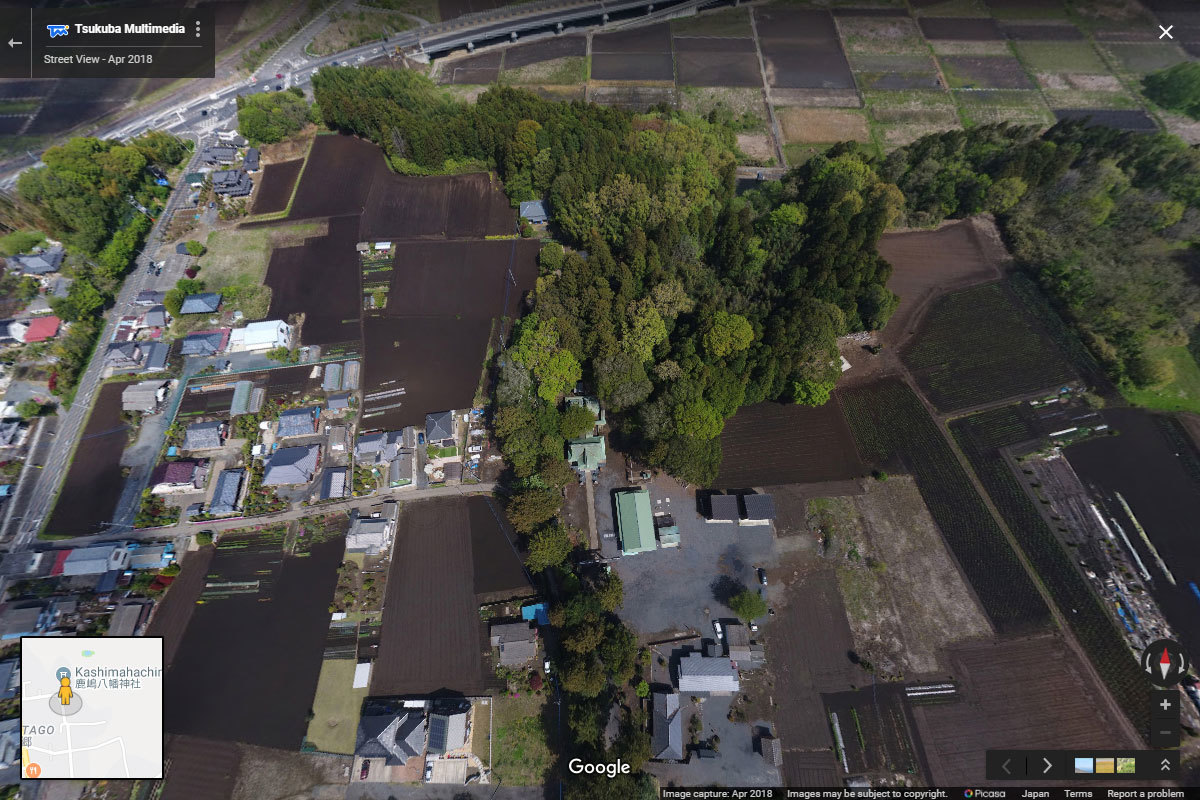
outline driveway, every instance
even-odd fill
[[[733,696],[711,696],[693,704],[687,696],[681,698],[681,712],[685,740],[689,738],[688,728],[692,715],[699,712],[703,721],[702,741],[719,736],[718,758],[702,759],[693,754],[687,764],[648,763],[643,769],[659,778],[661,785],[692,786],[781,786],[782,782],[778,769],[765,761],[757,750],[757,732],[769,729],[768,723],[760,722],[756,724],[730,722],[727,717]]]
[[[770,568],[774,563],[774,526],[741,526],[731,523],[706,523],[697,511],[694,491],[682,489],[672,478],[659,477],[648,486],[653,512],[669,511],[680,530],[680,546],[620,558],[610,563],[624,582],[625,602],[618,614],[642,635],[652,639],[690,630],[712,638],[712,620],[735,617],[724,601],[741,585],[758,589],[755,566]],[[611,520],[611,502],[602,503],[598,497],[597,506],[598,518],[606,509]]]

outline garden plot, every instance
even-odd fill
[[[527,86],[547,85],[554,86],[569,86],[583,84],[588,78],[588,59],[584,56],[569,56],[509,69],[507,65],[500,73],[499,82],[516,85]]]
[[[1063,4],[1062,0],[983,0],[993,16],[998,19],[1064,19],[1067,15],[1067,10]]]
[[[1104,42],[1099,45],[1108,52],[1117,63],[1120,71],[1136,76],[1140,76],[1163,69],[1188,60],[1187,55],[1178,46],[1168,43],[1126,43]]]
[[[304,163],[303,158],[295,160],[267,165],[263,171],[253,207],[253,214],[260,214],[281,212],[285,210],[290,199],[297,179]]]
[[[674,36],[701,37],[751,37],[753,33],[748,10],[745,6],[674,19],[670,22],[671,32]]]
[[[993,91],[958,91],[954,93],[962,115],[970,125],[979,125],[1006,122],[1016,125],[1036,125],[1048,127],[1055,122],[1055,117],[1040,93],[1034,90],[997,90]]]
[[[1084,41],[1084,35],[1078,28],[1070,24],[1056,23],[1043,24],[1031,23],[1007,23],[1002,25],[1002,29],[1009,40],[1016,41]]]
[[[579,35],[564,35],[559,37],[543,39],[507,48],[504,52],[503,66],[504,70],[513,70],[518,68],[563,58],[587,56],[586,38]]]
[[[971,89],[1031,89],[1035,88],[1019,61],[1011,56],[988,56],[980,57],[958,56],[943,56],[939,59],[950,88]]]
[[[849,60],[859,86],[864,90],[879,90],[934,89],[942,88],[936,64],[926,53],[918,55],[850,55]]]
[[[864,91],[864,98],[873,122],[879,130],[881,143],[889,147],[902,146],[930,133],[959,128],[961,124],[953,99],[948,92],[922,91]]]
[[[475,85],[485,85],[495,82],[499,75],[503,53],[499,50],[465,57],[448,59],[440,62],[438,69],[438,82],[445,83]]]
[[[907,16],[897,17],[892,16],[880,17],[855,16],[851,17],[837,16],[837,25],[845,51],[853,64],[855,55],[910,55],[927,53],[928,49],[915,22]]]
[[[658,104],[676,105],[677,91],[674,86],[601,86],[593,85],[588,88],[587,97],[590,102],[637,111],[643,111]]]
[[[821,109],[790,107],[783,107],[776,110],[776,115],[782,130],[785,144],[801,143],[805,144],[828,143],[850,140],[865,142],[871,139],[866,117],[862,111],[843,109]]]
[[[1055,73],[1101,75],[1108,75],[1108,69],[1090,44],[1086,41],[1072,42],[1031,42],[1014,42],[1013,47],[1017,54],[1030,70],[1040,75],[1044,73]]]
[[[989,17],[990,13],[981,0],[910,0],[910,5],[918,16],[943,17]]]
[[[1076,21],[1087,30],[1092,30],[1099,38],[1111,33],[1126,38],[1132,33],[1144,30],[1158,32],[1152,17],[1136,0],[1087,0],[1087,2],[1074,2],[1072,10]]]
[[[945,40],[967,42],[1003,40],[1005,37],[997,22],[988,18],[941,17],[922,16],[919,20],[920,30],[928,40]]]

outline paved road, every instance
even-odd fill
[[[466,485],[434,487],[420,490],[407,487],[384,490],[368,497],[349,498],[343,501],[322,504],[318,506],[296,507],[282,512],[248,518],[232,518],[195,523],[181,523],[165,527],[44,542],[34,549],[59,549],[99,544],[109,541],[164,541],[203,530],[218,532],[298,519],[304,517],[366,508],[386,500],[396,500],[403,503],[415,502],[449,496],[465,496],[477,494],[489,494],[495,491],[496,483],[490,482]]]
[[[92,358],[80,379],[74,400],[70,408],[65,410],[60,407],[58,426],[47,457],[45,467],[36,477],[33,486],[29,488],[28,507],[22,520],[10,526],[4,532],[5,537],[11,537],[11,551],[27,549],[51,509],[57,491],[65,475],[75,445],[102,381],[105,349],[115,334],[116,322],[122,316],[134,312],[134,298],[145,288],[174,281],[176,276],[152,276],[148,269],[152,261],[151,256],[163,244],[163,235],[171,217],[185,202],[188,188],[183,186],[171,194],[162,214],[158,217],[147,237],[145,245],[136,260],[118,295],[113,308],[105,315],[105,323]],[[185,171],[191,171],[198,163],[199,145],[190,159]]]

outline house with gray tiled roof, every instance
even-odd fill
[[[355,444],[355,460],[361,464],[387,464],[396,458],[402,446],[402,433],[398,431],[391,431],[359,436]]]
[[[454,439],[454,415],[452,411],[445,411],[431,414],[427,414],[425,429],[426,439],[429,444],[439,444],[445,440]]]
[[[206,313],[215,313],[219,308],[222,297],[220,293],[198,293],[186,296],[182,304],[181,310],[181,314]]]
[[[19,255],[9,259],[26,275],[44,275],[57,272],[60,268],[65,256],[65,250],[60,246],[52,246],[52,247],[33,253]]]
[[[311,481],[316,472],[320,456],[320,445],[312,445],[283,448],[273,453],[266,461],[262,483],[266,486],[303,484]]]
[[[730,693],[739,691],[740,683],[736,666],[727,657],[706,657],[694,651],[680,660],[678,688],[681,693],[699,694],[708,693]]]
[[[186,427],[182,448],[189,451],[216,448],[221,447],[224,441],[224,423],[220,421],[194,423]]]
[[[245,469],[225,469],[218,475],[212,500],[208,508],[208,513],[214,515],[236,513],[239,509],[238,502],[245,473]]]
[[[211,331],[188,334],[183,340],[180,349],[180,354],[186,356],[208,356],[215,355],[221,352],[225,339],[224,333],[220,331]]]
[[[356,739],[355,756],[365,759],[380,759],[388,766],[401,766],[410,759],[424,755],[426,739],[426,717],[423,709],[409,709],[397,714],[379,714],[365,715],[360,718]]]
[[[313,408],[307,407],[284,410],[279,416],[276,435],[277,438],[284,438],[308,435],[315,433],[317,429],[316,415]]]
[[[682,733],[682,715],[680,711],[680,694],[673,692],[654,692],[652,701],[653,709],[652,728],[651,759],[665,761],[682,761],[684,757]]]
[[[213,189],[216,194],[237,197],[250,195],[253,187],[252,179],[244,170],[224,170],[212,172],[212,181]]]

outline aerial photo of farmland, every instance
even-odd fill
[[[147,8],[106,0],[16,13],[0,88],[0,748],[0,797],[42,800],[650,800],[669,790],[740,788],[779,798],[786,790],[992,791],[1181,790],[1200,785],[1200,561],[1194,545],[1200,488],[1200,11],[1179,0],[212,0]],[[43,642],[106,658],[133,642],[161,641],[161,661],[113,679],[64,664],[48,697],[31,662]],[[129,750],[162,740],[161,770],[131,772]],[[148,55],[98,66],[115,42]]]

